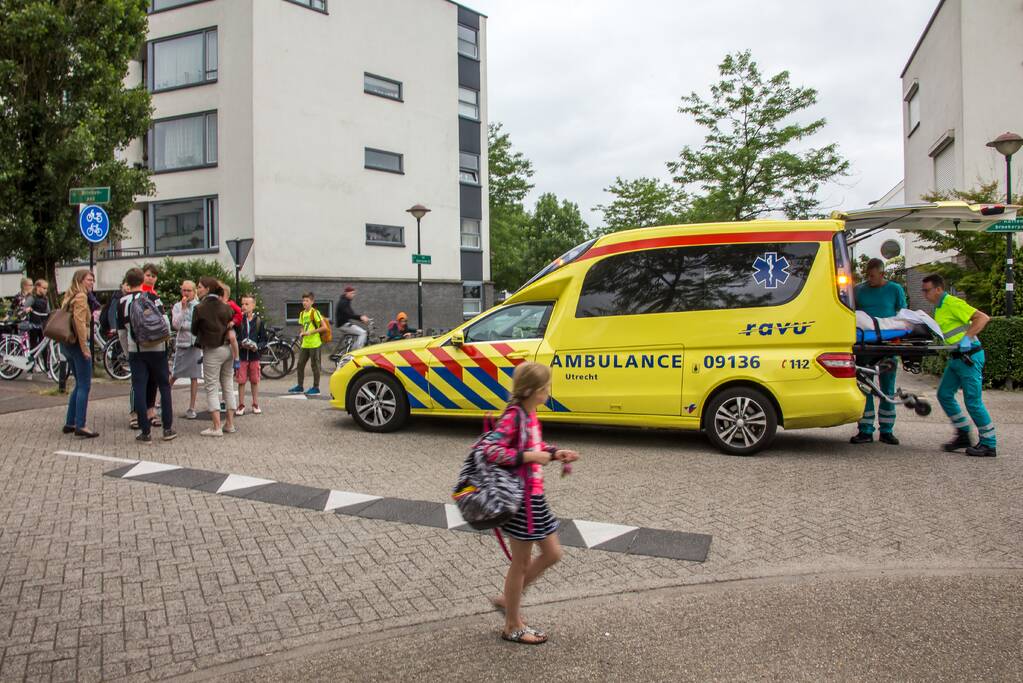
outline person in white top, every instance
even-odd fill
[[[190,400],[188,409],[184,415],[186,419],[195,419],[198,388],[198,381],[202,376],[202,349],[197,346],[195,337],[191,332],[192,315],[199,302],[197,297],[195,282],[185,279],[180,288],[182,298],[172,307],[172,327],[175,332],[171,382],[172,387],[178,378],[186,378],[190,380]]]

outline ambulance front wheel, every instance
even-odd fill
[[[736,387],[722,392],[715,396],[707,407],[704,428],[710,440],[718,449],[727,454],[745,456],[754,454],[769,445],[777,432],[778,416],[773,404],[761,391],[746,387]]]
[[[362,429],[372,432],[389,432],[397,430],[405,424],[409,415],[408,398],[401,384],[390,375],[379,372],[372,372],[358,377],[353,384],[349,396],[350,413],[355,421]]]

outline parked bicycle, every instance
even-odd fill
[[[131,370],[127,355],[122,346],[118,334],[114,334],[107,339],[102,341],[101,351],[102,355],[104,369],[111,378],[118,380],[126,380],[131,378]]]
[[[16,327],[3,334],[0,343],[0,379],[13,380],[19,377],[24,371],[31,375],[37,372],[46,373],[53,381],[57,382],[60,363],[64,360],[59,344],[48,338],[43,338],[35,347],[31,347],[27,330],[20,330]]]
[[[290,373],[294,367],[296,360],[295,350],[298,338],[291,338],[282,334],[283,327],[267,326],[268,342],[260,351],[260,366],[263,375],[270,379],[281,379]]]

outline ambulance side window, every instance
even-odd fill
[[[466,329],[464,339],[466,343],[476,342],[539,339],[543,338],[552,308],[551,303],[533,303],[503,307]]]
[[[814,262],[820,244],[811,242],[708,245],[645,250],[609,256],[592,266],[585,276],[577,305],[576,318],[763,307],[780,305],[792,300],[799,294]]]

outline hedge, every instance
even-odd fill
[[[993,317],[979,336],[984,348],[985,357],[984,378],[985,387],[1003,387],[1007,379],[1011,378],[1016,386],[1023,386],[1023,317],[1006,318],[1002,317]],[[923,369],[929,373],[939,375],[943,372],[947,359],[946,353],[924,358]]]

